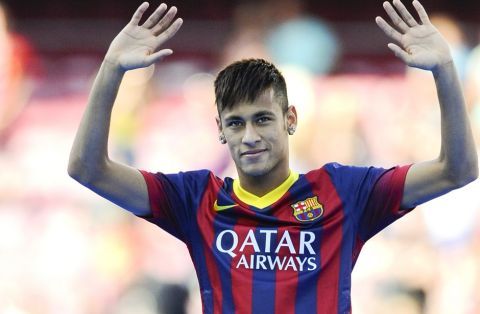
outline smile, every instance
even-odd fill
[[[254,149],[256,150],[251,150],[241,153],[241,156],[249,156],[253,157],[258,156],[264,152],[268,151],[266,150],[268,149]]]

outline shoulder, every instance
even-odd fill
[[[346,165],[336,162],[330,162],[325,164],[321,167],[316,169],[311,170],[305,174],[307,175],[316,174],[323,172],[325,172],[331,175],[353,175],[365,173],[371,171],[379,170],[384,171],[387,169],[369,166]]]
[[[168,173],[159,171],[155,172],[151,172],[146,170],[139,169],[140,172],[145,176],[152,176],[158,178],[186,178],[195,179],[208,178],[212,176],[214,176],[212,172],[211,171],[207,169],[188,171],[182,171],[174,173]]]
[[[144,177],[147,183],[147,185],[158,184],[164,187],[171,186],[178,188],[200,189],[204,188],[209,185],[223,185],[223,180],[215,175],[211,170],[205,169],[200,170],[186,171],[177,172],[177,173],[152,172],[141,170],[140,171]]]
[[[389,170],[395,167],[389,169],[381,167],[360,165],[344,165],[337,162],[333,162],[325,164],[322,168],[326,171],[331,175],[349,176],[356,177],[368,176],[372,175],[375,176],[379,176]]]
[[[364,183],[373,184],[381,175],[396,167],[388,169],[380,167],[370,166],[346,165],[336,162],[330,162],[317,169],[312,170],[304,175],[316,180],[326,177],[336,185],[347,185],[354,184],[356,185]]]

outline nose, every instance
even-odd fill
[[[255,128],[251,123],[247,123],[245,127],[243,136],[242,141],[242,143],[250,146],[256,145],[254,144],[260,141],[260,139],[261,139],[259,134]]]

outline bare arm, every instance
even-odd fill
[[[182,24],[182,19],[177,19],[172,23],[176,14],[176,8],[172,7],[166,14],[167,7],[162,3],[142,25],[138,25],[142,16],[148,7],[148,3],[143,3],[137,10],[131,20],[112,42],[98,73],[93,85],[87,106],[76,135],[70,155],[68,170],[69,175],[82,184],[109,200],[138,215],[147,215],[150,211],[146,184],[140,172],[133,168],[110,160],[108,153],[108,137],[112,108],[124,73],[129,70],[148,66],[173,52],[168,49],[159,50],[161,45],[175,34]]]
[[[406,178],[402,203],[402,208],[409,208],[415,206],[467,184],[478,177],[478,159],[461,87],[447,42],[430,22],[427,14],[421,4],[415,0],[413,4],[420,18],[420,23],[416,21],[399,0],[394,0],[392,5],[388,2],[384,2],[384,7],[395,28],[391,27],[383,18],[377,16],[376,21],[379,26],[391,39],[395,40],[399,45],[391,43],[387,46],[409,66],[431,71],[435,80],[440,107],[441,117],[441,147],[439,155],[436,159],[415,164],[410,168]]]

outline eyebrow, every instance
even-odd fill
[[[276,115],[271,111],[265,110],[258,112],[254,114],[254,117],[267,116],[272,116]]]
[[[262,111],[257,112],[254,114],[253,114],[252,118],[257,118],[263,116],[274,116],[274,113],[271,111],[266,110],[262,110]],[[240,120],[244,120],[244,117],[243,117],[236,115],[230,115],[232,116],[227,116],[225,119],[225,121],[231,121]]]

